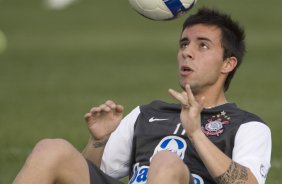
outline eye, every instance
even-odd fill
[[[209,47],[209,45],[205,42],[200,42],[199,45],[200,48],[204,49],[208,49]]]
[[[180,46],[180,48],[183,48],[181,49],[186,48],[187,44],[185,43],[181,43]]]
[[[179,43],[179,47],[182,49],[186,48],[188,46],[189,42],[187,41],[182,41]]]

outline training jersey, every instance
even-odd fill
[[[125,117],[117,128],[111,135],[106,145],[102,159],[101,168],[105,173],[115,178],[120,178],[129,175],[129,184],[145,184],[147,180],[147,176],[150,165],[150,161],[153,156],[160,151],[166,150],[176,153],[188,167],[194,178],[195,184],[211,184],[216,183],[210,175],[182,126],[180,119],[181,106],[178,104],[172,104],[159,101],[154,101],[149,104],[138,106]],[[271,133],[269,127],[258,116],[240,109],[233,103],[227,103],[222,105],[211,108],[204,109],[201,113],[201,127],[203,132],[213,144],[234,161],[250,169],[260,184],[265,183],[266,176],[270,167],[271,147]]]

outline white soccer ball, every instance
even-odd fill
[[[45,3],[46,7],[52,10],[62,10],[68,7],[78,1],[79,0],[44,0],[44,5]]]
[[[139,13],[147,18],[154,20],[169,20],[174,19],[187,12],[194,6],[197,1],[198,0],[129,0],[129,2],[134,9]]]

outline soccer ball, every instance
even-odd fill
[[[187,12],[194,6],[197,1],[198,0],[129,0],[129,2],[134,9],[139,13],[147,18],[154,20],[169,20],[174,19]]]

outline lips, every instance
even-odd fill
[[[193,70],[188,66],[181,66],[180,71],[180,75],[185,76],[189,75],[192,71],[193,73]]]

